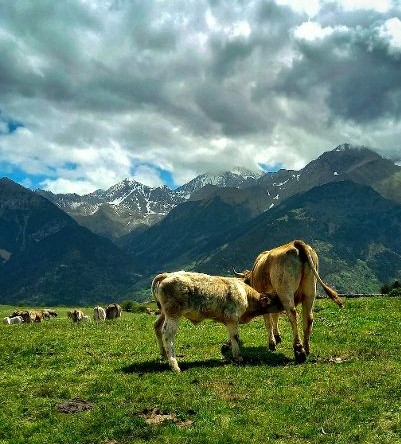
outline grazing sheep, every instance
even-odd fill
[[[14,316],[16,317],[11,317],[10,320],[10,324],[19,324],[23,323],[23,318],[20,316]]]
[[[42,310],[41,312],[33,312],[34,314],[34,322],[38,322],[38,323],[42,322],[43,318],[44,318]]]

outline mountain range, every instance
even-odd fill
[[[254,259],[259,252],[298,238],[310,243],[319,253],[321,275],[324,280],[341,292],[378,292],[384,283],[401,278],[401,167],[367,148],[343,144],[323,154],[298,171],[282,170],[272,173],[255,172],[243,169],[201,175],[176,190],[165,187],[151,188],[128,179],[108,189],[81,196],[74,194],[54,194],[42,190],[30,191],[5,178],[0,181],[0,265],[1,303],[60,304],[88,304],[111,300],[149,300],[149,284],[155,273],[179,269],[196,270],[216,274],[232,274],[234,268],[241,270],[251,267]]]
[[[85,226],[94,232],[114,240],[130,232],[138,233],[165,217],[173,208],[191,198],[193,194],[207,185],[226,187],[241,188],[255,183],[261,172],[253,172],[244,168],[236,168],[232,171],[228,171],[212,174],[202,174],[176,190],[172,190],[165,186],[163,187],[152,188],[128,178],[106,190],[98,190],[92,193],[81,196],[77,194],[54,194],[48,191],[36,190],[39,194],[45,197],[71,216],[81,225]]]

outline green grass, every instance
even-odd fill
[[[401,299],[383,298],[349,299],[343,311],[327,300],[317,300],[311,354],[306,364],[294,365],[291,335],[288,321],[281,319],[283,342],[273,354],[266,349],[267,341],[262,318],[240,328],[245,364],[238,366],[221,360],[220,347],[227,335],[225,327],[210,321],[195,326],[182,319],[176,341],[178,358],[182,373],[176,374],[158,360],[158,349],[153,331],[154,315],[125,313],[120,321],[74,325],[66,317],[66,309],[60,309],[60,316],[40,324],[0,325],[0,443],[94,443],[117,444],[149,442],[172,443],[392,443],[401,443],[401,315]],[[90,402],[94,408],[76,413],[63,413],[56,410],[59,404],[77,397]],[[152,411],[169,419],[159,424],[147,424],[145,415]],[[8,315],[14,307],[0,306],[0,318]]]

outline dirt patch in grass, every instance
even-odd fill
[[[152,409],[146,409],[142,411],[139,415],[142,419],[144,419],[147,424],[152,425],[160,425],[167,421],[171,421],[179,427],[182,428],[186,428],[192,426],[194,420],[188,419],[181,419],[177,417],[174,413],[169,413],[161,411],[159,408],[156,407]]]
[[[89,410],[93,408],[93,404],[91,402],[78,398],[73,398],[75,399],[68,400],[63,402],[56,405],[56,410],[62,413],[70,414],[75,413],[81,412],[87,410]]]

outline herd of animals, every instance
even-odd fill
[[[15,324],[41,322],[45,319],[49,319],[52,317],[57,317],[58,313],[54,310],[50,309],[45,309],[38,311],[26,310],[22,311],[20,310],[14,311],[11,315],[4,318],[3,323],[8,325]],[[117,319],[121,317],[121,308],[119,304],[113,303],[108,305],[104,308],[100,306],[93,307],[93,320],[98,321],[102,321],[108,319]],[[82,311],[78,309],[67,311],[67,317],[76,323],[85,322],[90,322],[92,318],[88,315],[85,315]]]
[[[95,306],[93,310],[93,321],[103,321],[107,319],[116,319],[121,318],[122,309],[120,305],[116,303],[113,303],[108,305],[104,308],[100,306]],[[90,322],[91,320],[90,315],[85,315],[81,310],[75,309],[68,312],[67,315],[73,322]]]
[[[239,324],[247,323],[257,316],[263,316],[268,338],[268,348],[273,352],[281,339],[278,323],[280,314],[286,313],[292,328],[294,356],[296,363],[303,363],[310,352],[310,339],[313,323],[313,314],[317,282],[321,285],[324,291],[339,307],[343,307],[343,302],[335,290],[323,282],[318,273],[318,255],[312,247],[301,240],[294,240],[286,244],[263,252],[256,257],[252,269],[239,273],[235,272],[236,277],[214,276],[202,273],[182,271],[160,273],[154,277],[151,287],[152,295],[158,306],[158,316],[154,324],[154,329],[162,358],[167,360],[171,369],[175,372],[180,372],[175,352],[175,338],[180,318],[184,317],[196,324],[205,319],[211,319],[221,323],[227,327],[233,360],[241,363],[242,357],[239,345]],[[58,315],[52,310],[43,310],[39,312],[14,312],[11,316],[4,318],[4,323],[41,322],[42,319]],[[114,303],[105,307],[95,306],[93,313],[93,320],[98,321],[121,318],[121,307]],[[68,312],[68,318],[77,323],[90,321],[91,317],[76,309]],[[295,307],[302,304],[303,341],[300,334],[298,314]]]

